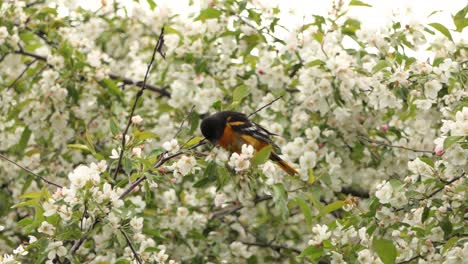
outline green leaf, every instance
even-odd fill
[[[87,130],[85,132],[85,137],[89,148],[94,154],[95,152],[94,144],[93,144],[91,136]]]
[[[222,103],[221,101],[217,101],[213,103],[212,106],[215,110],[220,111],[222,107]]]
[[[434,168],[434,161],[430,158],[426,156],[423,156],[419,157],[419,159],[433,168]]]
[[[248,87],[245,85],[239,85],[233,92],[233,100],[234,102],[238,102],[242,100],[244,98],[249,95],[249,87]]]
[[[135,130],[134,133],[135,138],[138,140],[143,141],[147,139],[156,139],[160,137],[156,134],[149,132],[145,131],[141,131]]]
[[[24,199],[37,199],[41,198],[42,194],[42,192],[29,192],[31,193],[26,193],[20,196],[19,198]]]
[[[452,37],[448,29],[443,25],[439,23],[430,23],[429,26],[430,26],[437,30],[445,36],[452,41],[453,41]]]
[[[22,156],[26,148],[32,132],[28,127],[26,127],[24,128],[19,141],[17,145],[14,147],[16,152],[17,152],[18,156]]]
[[[261,14],[256,12],[251,9],[246,10],[248,11],[249,15],[248,14],[249,19],[250,19],[256,22],[257,25],[261,25]]]
[[[313,259],[311,260],[316,260],[321,257],[323,253],[323,249],[319,247],[313,246],[309,246],[303,250],[300,256],[303,257],[307,257]]]
[[[270,145],[263,148],[254,155],[252,159],[253,164],[257,166],[263,164],[267,161],[269,160],[270,155],[272,151],[272,146]]]
[[[196,137],[195,137],[189,140],[185,145],[187,147],[188,147],[198,144],[202,139],[203,141],[204,137],[200,137],[198,136]]]
[[[68,144],[67,147],[69,148],[82,150],[90,152],[92,152],[89,148],[88,146],[81,144]]]
[[[448,136],[444,141],[443,146],[444,144],[444,150],[446,151],[448,149],[462,138],[464,137],[462,136]]]
[[[14,205],[10,208],[28,207],[39,207],[39,200],[35,199],[31,199]]]
[[[348,4],[351,6],[359,6],[372,7],[372,5],[370,5],[361,1],[357,0],[353,0]]]
[[[228,170],[223,166],[217,166],[217,170],[216,177],[217,177],[216,186],[217,190],[219,190],[224,187],[229,180],[230,179],[230,175]]]
[[[345,202],[340,200],[339,200],[327,205],[322,209],[320,210],[319,217],[321,217],[332,212],[337,210],[341,208],[345,205]]]
[[[374,67],[373,66],[372,73],[374,73],[374,74],[385,68],[390,67],[391,67],[390,63],[385,60],[380,60]]]
[[[272,194],[275,207],[275,208],[279,210],[283,219],[286,219],[289,214],[289,211],[287,205],[287,193],[283,185],[281,184],[276,184],[272,186],[273,190]]]
[[[147,0],[147,4],[148,3],[151,10],[155,10],[153,9],[158,5],[152,0]]]
[[[454,246],[460,238],[461,237],[453,237],[447,241],[442,250],[442,254],[444,254]]]
[[[318,59],[307,63],[306,66],[309,67],[318,66],[325,65],[325,63],[321,60]]]
[[[451,234],[453,230],[453,226],[451,222],[448,217],[447,215],[441,222],[440,220],[440,226],[443,230],[446,237],[447,236]]]
[[[354,35],[356,31],[360,29],[361,25],[361,22],[358,20],[350,18],[348,18],[344,23],[342,28],[342,32],[345,34],[350,35]]]
[[[384,264],[394,264],[396,260],[397,255],[397,251],[392,241],[384,239],[374,239],[372,245],[373,249],[377,254],[381,260]]]
[[[213,8],[209,7],[209,8],[202,10],[197,18],[195,18],[195,21],[200,20],[204,22],[205,21],[208,19],[214,19],[220,17],[222,13],[220,10]]]
[[[193,184],[194,189],[195,188],[199,188],[204,187],[212,183],[216,180],[217,170],[217,164],[214,162],[210,162],[207,166],[203,174],[203,178]]]
[[[309,168],[308,171],[308,182],[309,184],[313,184],[316,180],[314,173],[314,172],[313,168]]]
[[[192,111],[189,116],[188,119],[188,120],[190,124],[190,132],[191,134],[198,128],[200,120],[200,116],[194,111]]]
[[[425,207],[422,214],[421,218],[421,222],[423,223],[427,220],[429,216],[430,210],[428,207]]]
[[[462,32],[464,28],[468,26],[468,20],[467,16],[468,10],[468,6],[465,6],[465,7],[456,13],[454,17],[453,15],[453,21],[456,27],[456,31],[461,32]]]
[[[114,118],[111,118],[110,123],[110,129],[112,134],[115,135],[119,134],[120,133],[119,130],[117,123],[116,123]]]
[[[100,86],[104,88],[111,94],[115,96],[120,99],[123,97],[123,94],[121,90],[116,84],[113,80],[108,79],[104,79],[99,82]]]
[[[299,197],[296,197],[294,201],[300,208],[304,216],[307,225],[310,226],[312,225],[312,213],[311,208],[307,202],[303,199]]]

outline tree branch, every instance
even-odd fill
[[[41,180],[50,185],[52,185],[58,188],[62,188],[62,186],[58,184],[48,180],[45,178],[35,173],[31,170],[11,160],[2,154],[0,154],[0,158],[1,158],[13,164],[37,178],[41,179]]]
[[[282,95],[276,98],[272,101],[256,110],[247,116],[249,117],[249,118],[254,115],[256,114],[265,108],[270,106],[271,105],[275,102],[282,98],[284,96]]]
[[[118,80],[125,84],[130,85],[134,85],[138,87],[142,87],[143,85],[143,81],[136,81],[116,74],[110,73],[108,76],[109,78],[114,80]],[[166,97],[170,97],[170,93],[166,90],[170,87],[168,85],[166,86],[159,87],[154,85],[146,84],[145,85],[146,89],[155,92],[159,93],[161,96]],[[18,50],[13,53],[17,54],[30,57],[35,59],[39,61],[47,62],[47,58],[44,56],[39,55],[34,53],[23,50]],[[47,65],[52,67],[52,65],[48,64]]]
[[[143,263],[142,262],[142,261],[139,255],[136,251],[130,240],[125,232],[121,229],[120,230],[121,232],[124,236],[126,240],[127,244],[130,248],[135,258],[139,264]]]
[[[366,141],[372,144],[394,148],[397,148],[406,150],[414,152],[421,153],[435,154],[434,151],[414,149],[402,146],[397,145],[393,145],[386,143],[382,141],[375,140],[359,135],[358,138],[362,140]]]
[[[154,168],[158,168],[168,161],[185,153],[183,150],[180,151],[171,155],[167,156],[167,152],[163,153],[160,155],[158,160],[153,167]],[[119,199],[123,199],[126,196],[135,188],[142,182],[146,179],[146,176],[142,176],[132,183],[119,197]],[[203,145],[207,143],[206,142],[205,140],[203,140],[198,143],[187,149],[191,150]]]
[[[420,202],[431,198],[441,191],[447,186],[464,177],[466,173],[462,173],[461,175],[449,181],[445,182],[443,187],[438,188],[432,192],[427,196],[419,199],[416,199],[417,202]],[[404,210],[408,208],[408,206],[404,207],[402,207],[394,210],[396,211],[396,212]],[[415,205],[413,204],[409,204],[409,206]]]
[[[39,60],[36,59],[32,60],[33,61],[27,63],[25,69],[19,74],[7,88],[7,90],[8,90],[14,86],[22,77],[33,64]]]
[[[215,219],[224,217],[224,216],[232,214],[244,208],[244,205],[240,204],[235,204],[237,205],[230,206],[214,212],[211,216],[210,219]],[[254,201],[255,204],[257,204],[263,201],[269,200],[273,198],[271,195],[265,195],[263,196],[257,197]]]
[[[109,77],[110,78],[114,80],[120,81],[124,84],[129,85],[134,85],[141,88],[143,87],[143,82],[141,81],[137,81],[121,76],[111,73],[110,72]],[[153,85],[149,84],[145,84],[145,89],[153,91],[158,93],[163,97],[169,97],[172,95],[166,90],[170,87],[168,85],[160,87]]]
[[[249,242],[241,241],[241,243],[250,246],[254,246],[266,248],[270,248],[276,251],[286,250],[290,250],[298,254],[302,253],[301,252],[301,250],[287,246],[283,245],[277,245],[268,243],[254,242]]]
[[[162,27],[161,32],[158,38],[158,40],[154,48],[152,56],[147,68],[142,85],[140,90],[136,95],[128,120],[127,125],[122,135],[122,144],[120,153],[117,165],[117,167],[113,176],[115,180],[121,167],[122,160],[125,150],[126,136],[131,125],[133,116],[137,105],[139,100],[143,94],[143,93],[146,88],[146,84],[151,68],[156,56],[156,54],[161,48],[161,44],[159,44],[163,41],[164,37],[164,27]]]

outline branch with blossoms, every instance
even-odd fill
[[[43,181],[49,185],[56,186],[54,187],[62,188],[62,186],[43,177],[35,173],[30,169],[21,165],[14,161],[8,158],[2,154],[0,152],[0,158],[1,158],[20,168],[28,173],[33,176]]]
[[[390,144],[385,142],[371,139],[361,135],[358,136],[358,137],[361,141],[365,141],[372,144],[376,145],[389,147],[392,148],[397,148],[406,150],[414,152],[421,153],[435,154],[435,152],[433,151],[427,150],[423,150],[415,149],[403,146],[395,145]]]
[[[133,85],[141,88],[143,85],[143,81],[132,80],[132,79],[117,74],[111,73],[108,76],[109,78],[117,81],[121,81],[123,84],[128,85]],[[46,66],[50,67],[54,66],[48,63],[47,62],[47,57],[31,52],[26,51],[22,49],[13,52],[17,54],[33,58],[37,60],[38,61],[46,62]],[[170,97],[170,92],[166,91],[169,87],[170,86],[165,86],[159,87],[155,85],[145,83],[145,89],[153,92],[158,93],[163,97]],[[11,84],[12,87],[15,84]],[[0,61],[1,63],[1,58]]]
[[[136,260],[139,264],[143,263],[142,262],[141,258],[135,249],[128,236],[121,228],[120,230],[121,232],[125,238],[126,241],[128,246],[129,246]]]
[[[164,59],[165,55],[163,50],[164,42],[164,25],[162,28],[156,44],[153,50],[152,56],[147,68],[141,88],[136,95],[127,123],[126,127],[122,135],[122,144],[118,161],[117,166],[114,173],[113,177],[115,180],[117,176],[121,167],[122,159],[125,151],[126,137],[129,129],[132,123],[132,118],[134,115],[135,110],[139,100],[142,96],[146,88],[146,84],[149,73],[155,60],[156,53],[159,53]]]
[[[443,190],[448,186],[461,179],[467,174],[465,172],[459,176],[456,177],[449,181],[442,181],[443,184],[444,182],[444,186],[438,188],[433,191],[428,195],[424,197],[415,200],[418,202],[424,201],[430,199]],[[411,208],[412,204],[410,204],[410,207],[402,207],[395,210],[396,212],[401,211],[407,209],[407,208]]]
[[[302,253],[301,252],[299,249],[283,245],[279,245],[270,243],[254,242],[249,242],[241,241],[241,243],[246,245],[249,246],[254,246],[264,248],[269,248],[278,252],[279,252],[282,250],[289,250],[294,252],[298,254]]]

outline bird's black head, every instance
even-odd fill
[[[224,132],[224,128],[226,123],[226,117],[223,115],[219,113],[204,118],[200,126],[203,136],[211,142],[211,143],[216,144],[222,136]]]

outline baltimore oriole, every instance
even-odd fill
[[[280,158],[274,151],[280,148],[271,140],[270,136],[276,135],[257,124],[249,120],[245,114],[231,111],[223,111],[214,114],[203,119],[200,127],[203,135],[207,139],[214,145],[218,145],[231,152],[241,153],[242,145],[245,144],[252,145],[255,150],[258,151],[267,146],[272,146],[272,151],[269,158],[288,174],[294,175],[299,173],[285,161]]]

